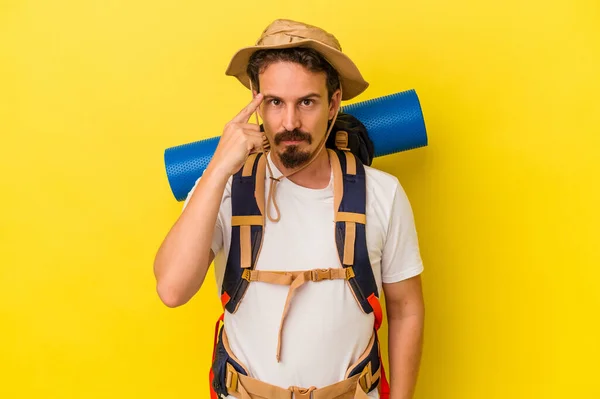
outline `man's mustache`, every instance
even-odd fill
[[[278,145],[283,141],[307,141],[310,145],[312,142],[312,138],[310,134],[302,131],[298,129],[294,129],[293,131],[284,131],[275,135],[274,140],[275,144]]]

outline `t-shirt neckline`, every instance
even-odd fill
[[[325,199],[333,195],[333,170],[331,170],[329,182],[327,186],[321,189],[315,189],[309,188],[299,185],[284,177],[278,184],[278,193],[282,190],[289,190],[295,195],[317,199]],[[274,177],[282,176],[281,172],[273,162],[271,158],[271,152],[268,152],[267,158],[273,172]],[[269,172],[267,168],[266,174],[267,184],[269,179]]]

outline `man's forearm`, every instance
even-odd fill
[[[421,359],[423,335],[423,314],[414,314],[403,317],[390,318],[388,321],[389,329],[389,349],[390,371],[390,399],[412,399],[416,384]]]
[[[201,286],[212,258],[210,248],[214,228],[221,200],[227,180],[227,176],[213,171],[209,165],[193,194],[186,208],[167,235],[156,255],[154,269],[157,282],[157,291],[162,301],[170,307],[179,306],[187,302],[197,291]]]

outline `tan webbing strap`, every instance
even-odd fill
[[[255,185],[255,191],[254,195],[261,215],[236,216],[232,216],[231,223],[232,226],[239,226],[240,230],[240,262],[241,268],[247,269],[252,266],[252,247],[251,226],[264,226],[264,178],[265,174],[264,167],[264,155],[258,161]],[[252,175],[254,164],[259,153],[249,154],[242,171],[242,177],[247,177]],[[259,195],[262,188],[262,196]],[[260,169],[262,164],[263,170]]]
[[[366,224],[366,215],[357,213],[347,212],[340,212],[339,210],[343,195],[343,176],[340,162],[334,150],[330,150],[330,163],[333,171],[334,179],[334,220],[337,222],[345,222],[345,230],[344,251],[342,263],[345,265],[353,265],[355,252],[356,228],[356,223]],[[356,174],[356,160],[353,154],[344,151],[347,163],[347,168],[346,172],[349,174]]]
[[[232,220],[231,222],[232,226],[248,226],[257,225],[262,226],[263,222],[263,217],[261,216],[232,216]]]
[[[290,286],[293,280],[293,277],[291,273],[281,272],[276,272],[257,270],[245,270],[241,277],[250,282],[261,282],[279,285],[285,285]]]
[[[293,386],[286,389],[240,374],[228,363],[227,368],[228,377],[227,381],[231,381],[231,386],[227,384],[228,394],[238,399],[333,399],[370,399],[361,386],[360,381],[361,375],[357,375],[334,384],[317,389],[313,387],[307,388],[302,388]]]
[[[265,187],[266,165],[266,155],[262,155],[258,162],[256,175],[255,186],[255,197],[257,204],[262,216],[263,225],[264,227],[265,207]]]
[[[336,153],[332,150],[328,149],[330,161],[331,166],[333,174],[334,198],[334,217],[336,221],[342,199],[343,195],[343,177],[340,162]]]
[[[312,281],[316,282],[327,279],[349,279],[355,276],[354,275],[352,268],[335,268],[331,269],[318,269],[303,271],[289,271],[291,272],[277,271],[251,270],[245,270],[242,275],[243,278],[250,282],[256,281],[280,285],[291,285],[294,280],[302,274],[305,274],[304,278],[308,281]]]
[[[356,160],[354,156],[351,152],[345,151],[344,152],[344,153],[346,157],[346,173],[349,175],[356,175]]]
[[[256,156],[257,158],[258,153],[254,153],[249,155],[245,163],[243,168],[242,175],[243,177],[247,177],[252,175],[253,167],[255,162]]]
[[[295,399],[312,399],[313,395],[313,393],[316,389],[317,388],[313,386],[309,388],[303,388],[295,386],[291,386],[293,387],[289,387],[289,390],[293,396],[291,396]]]
[[[247,375],[239,374],[229,362],[226,366],[226,387],[229,395],[239,399],[299,399],[303,398],[318,399],[368,399],[367,393],[371,388],[373,383],[381,377],[381,367],[373,375],[370,361],[360,373],[345,379],[336,383],[317,389],[313,387],[305,388],[292,386],[287,389],[272,385],[247,376],[248,370],[231,351],[225,331],[223,331],[223,343],[227,352],[232,359],[242,367]],[[348,373],[364,360],[370,353],[375,341],[375,335],[374,334],[361,357],[348,369]]]
[[[232,216],[232,226],[240,226],[240,264],[242,269],[250,268],[252,265],[252,252],[251,229],[251,225],[263,225],[263,216]]]
[[[366,215],[364,214],[348,212],[338,212],[335,219],[336,222],[340,221],[351,222],[362,224],[366,224]]]
[[[240,254],[241,258],[240,260],[241,268],[250,268],[252,264],[251,243],[251,225],[241,225],[240,228]]]
[[[353,222],[345,222],[345,237],[344,246],[343,265],[353,265],[354,263],[355,246],[356,230],[356,224]]]
[[[366,392],[365,392],[359,384],[357,384],[356,387],[355,391],[355,395],[353,399],[370,399]]]

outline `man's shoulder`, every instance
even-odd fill
[[[364,165],[365,171],[367,192],[370,192],[387,197],[391,195],[392,197],[400,186],[400,183],[397,177],[391,174],[375,168]]]
[[[364,165],[365,173],[368,179],[385,184],[399,185],[398,178],[394,175],[371,166]]]

